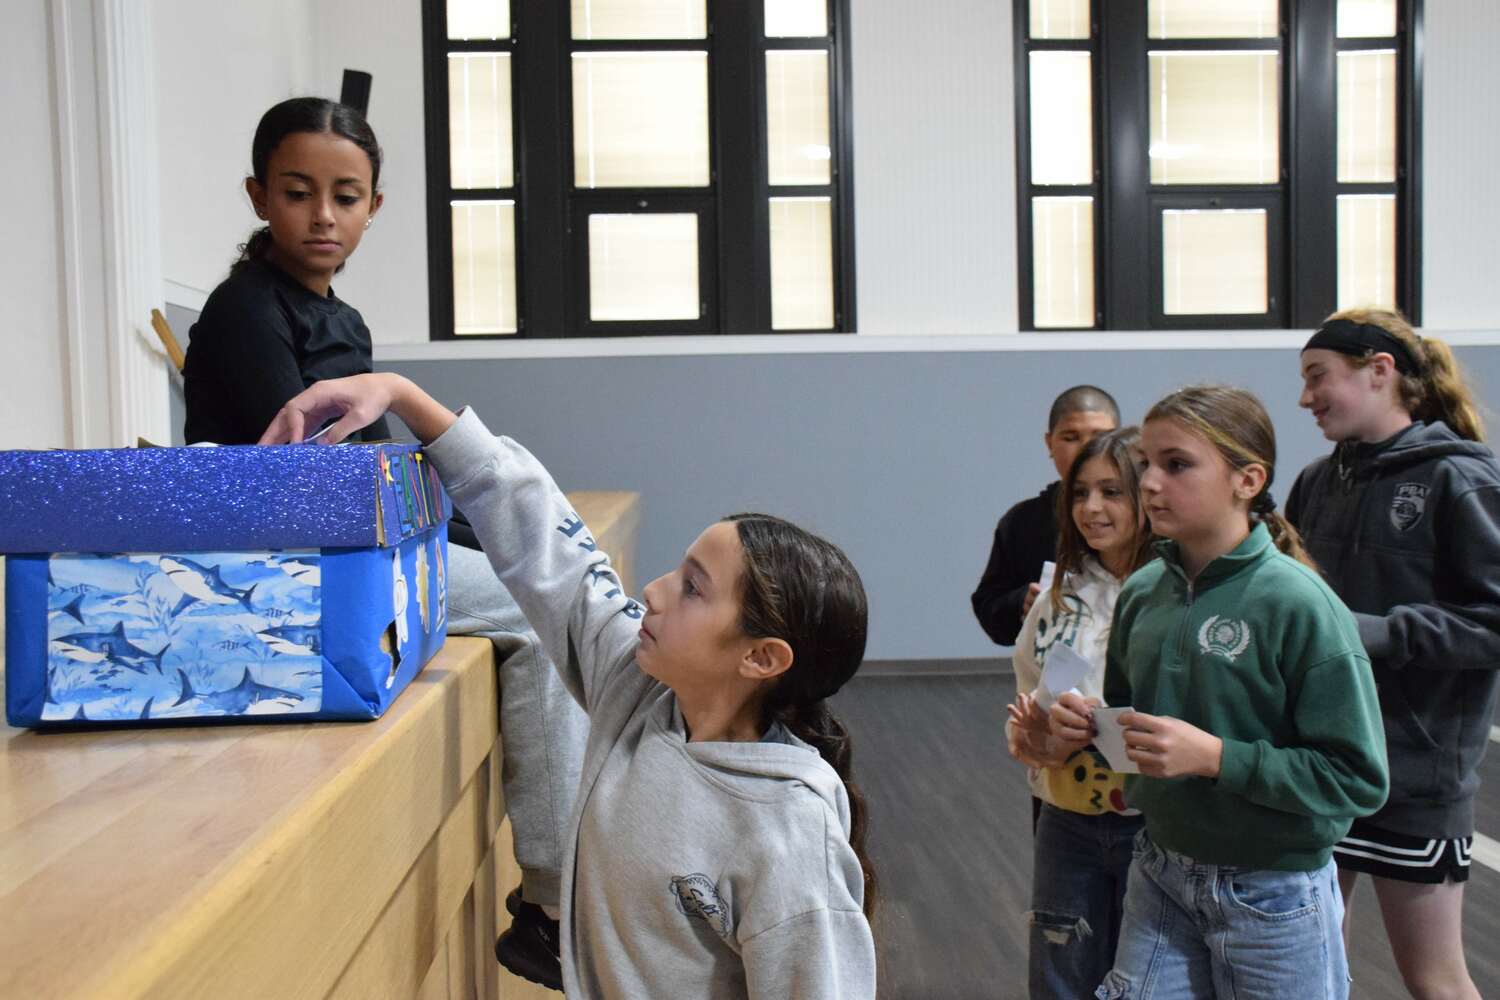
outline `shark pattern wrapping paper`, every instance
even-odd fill
[[[262,473],[281,480],[273,487],[248,491],[283,506],[260,522],[247,513],[241,493],[221,502],[226,535],[268,547],[119,552],[95,551],[23,552],[6,557],[6,710],[11,724],[29,726],[209,719],[250,721],[377,718],[444,643],[446,619],[446,519],[451,508],[436,479],[411,445],[302,448],[295,462],[269,461]],[[203,483],[178,491],[171,474],[191,475],[205,466],[195,453],[177,467],[162,453],[241,452],[213,474],[220,487],[243,488],[254,479],[254,460],[286,449],[123,449],[104,453],[0,453],[0,479],[20,469],[33,487],[11,480],[3,492],[56,509],[74,507],[70,523],[48,535],[78,549],[127,537],[203,542],[215,512],[200,510],[176,533],[169,517],[185,493],[206,503]],[[147,457],[131,487],[169,513],[131,533],[144,501],[133,495],[124,514],[97,506],[102,488],[89,455],[107,455],[108,479],[117,480],[133,455]],[[362,522],[331,533],[367,544],[318,547],[306,545],[324,532],[330,508]],[[38,547],[35,524],[18,531],[0,526],[0,550]],[[322,496],[352,490],[363,495],[359,502]],[[304,524],[285,504],[318,514]],[[325,478],[319,468],[325,457],[336,471]],[[283,539],[302,543],[297,547],[277,547]]]

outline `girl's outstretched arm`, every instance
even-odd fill
[[[487,558],[526,616],[574,696],[591,712],[606,681],[632,660],[645,610],[626,595],[609,561],[549,474],[530,453],[510,439],[493,436],[470,409],[458,416],[402,376],[380,373],[316,383],[288,403],[262,438],[263,445],[305,440],[307,430],[333,418],[336,422],[320,439],[335,443],[390,409],[426,444],[426,454],[450,494],[470,519]]]
[[[327,420],[335,419],[333,425],[318,439],[320,443],[337,444],[389,411],[395,413],[424,445],[429,444],[451,427],[458,417],[410,380],[393,373],[371,373],[318,382],[292,398],[278,412],[257,443],[264,445],[301,443]]]

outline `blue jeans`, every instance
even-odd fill
[[[1115,966],[1094,994],[1098,1000],[1170,1000],[1213,997],[1224,1000],[1348,1000],[1349,976],[1341,929],[1344,910],[1333,862],[1313,871],[1291,872],[1201,864],[1186,856],[1159,847],[1142,831],[1137,840]]]
[[[1134,839],[1143,822],[1141,817],[1115,814],[1082,815],[1043,803],[1036,828],[1030,921],[1029,992],[1030,1000],[1077,1000],[1090,994],[1113,965]]]

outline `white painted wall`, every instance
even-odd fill
[[[309,92],[314,85],[314,3],[309,0],[260,0],[254,3],[204,3],[200,0],[151,0],[152,44],[158,56],[155,66],[162,224],[162,273],[180,305],[194,306],[225,277],[239,245],[258,224],[243,189],[243,179],[251,170],[251,142],[260,115],[277,101]],[[337,97],[337,81],[326,95]],[[179,340],[186,340],[186,331],[177,331]]]
[[[902,0],[853,0],[851,33],[855,157],[857,306],[860,334],[970,334],[1012,332],[1018,330],[1011,4],[997,0],[953,0],[923,4]]]
[[[65,382],[57,148],[52,79],[52,49],[48,0],[9,0],[0,19],[0,94],[5,95],[6,129],[17,140],[0,159],[0,226],[0,301],[5,304],[7,318],[0,326],[0,350],[9,362],[0,366],[0,449],[62,447],[69,443]]]
[[[344,68],[368,71],[374,76],[368,117],[384,152],[381,182],[385,203],[362,244],[334,285],[338,295],[361,311],[377,344],[428,341],[426,195],[424,102],[420,4],[414,0],[316,0],[314,90],[337,97]],[[383,39],[389,44],[371,44]]]
[[[1493,293],[1496,271],[1496,233],[1500,231],[1500,200],[1494,196],[1495,163],[1500,153],[1500,104],[1493,98],[1500,85],[1500,68],[1493,50],[1493,41],[1500,37],[1500,5],[1491,0],[1442,0],[1425,4],[1423,199],[1424,261],[1423,324],[1434,329],[1473,329],[1494,327],[1497,315]]]
[[[856,0],[850,34],[853,58],[858,315],[861,334],[976,334],[1013,332],[1018,329],[1011,5],[997,0],[950,0],[921,6],[902,0]],[[297,91],[336,95],[343,67],[373,72],[371,119],[388,157],[383,177],[388,206],[335,288],[366,316],[378,345],[420,344],[428,340],[423,105],[418,0],[281,0],[229,7],[178,0],[154,0],[159,52],[166,278],[211,289],[253,221],[240,188],[255,120],[270,102]],[[1489,233],[1500,230],[1500,200],[1486,197],[1488,166],[1500,149],[1500,105],[1482,98],[1500,86],[1500,67],[1487,50],[1488,39],[1500,36],[1500,6],[1488,0],[1444,0],[1426,7],[1425,162],[1425,320],[1432,329],[1492,327]],[[228,28],[234,45],[204,45],[202,38],[223,36]]]

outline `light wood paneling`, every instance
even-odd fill
[[[497,703],[490,647],[479,639],[450,641],[381,719],[371,723],[225,727],[142,732],[147,768],[128,762],[82,788],[66,777],[74,761],[93,757],[92,740],[114,740],[110,733],[43,734],[8,731],[4,757],[30,757],[28,785],[46,785],[56,773],[70,792],[6,832],[0,851],[7,877],[0,903],[0,935],[8,942],[0,975],[0,996],[321,997],[327,993],[495,742]],[[65,850],[37,849],[61,832],[68,835]]]
[[[556,995],[502,978],[492,956],[497,926],[504,927],[503,896],[518,880],[499,785],[498,693],[491,645],[478,638],[453,637],[381,719],[372,722],[99,729],[58,734],[0,728],[0,994],[0,998],[201,997],[362,997],[525,998]],[[639,516],[636,494],[591,491],[570,497],[600,545],[610,552],[629,587]]]

